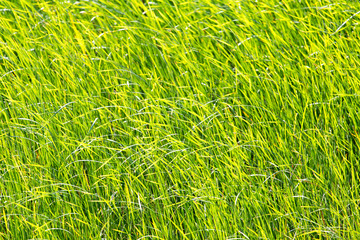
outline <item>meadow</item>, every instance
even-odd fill
[[[360,1],[320,0],[110,0],[0,0],[0,239],[210,239],[360,239],[360,135]]]

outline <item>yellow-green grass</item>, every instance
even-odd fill
[[[112,0],[71,1],[29,0],[0,0],[0,239],[360,239],[359,151],[360,63],[360,1],[290,0],[279,1],[267,0],[197,0],[193,1],[165,0]]]

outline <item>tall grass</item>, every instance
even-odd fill
[[[5,239],[344,239],[360,239],[359,121],[360,93],[360,5],[359,1],[291,0],[278,1],[268,0],[197,0],[193,1],[167,0],[146,1],[134,0],[50,1],[36,0],[0,0],[0,238]]]

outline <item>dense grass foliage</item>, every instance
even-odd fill
[[[360,85],[360,5],[359,1],[291,0],[197,0],[193,1],[167,0],[94,0],[88,1],[0,0],[0,239],[288,239],[360,239],[360,193],[359,129]]]

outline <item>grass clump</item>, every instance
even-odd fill
[[[294,1],[205,0],[201,1],[159,0],[153,2],[136,0],[49,1],[1,0],[0,5],[0,211],[0,239],[293,239],[360,239],[359,192],[359,162],[360,16],[360,3],[356,1]]]

